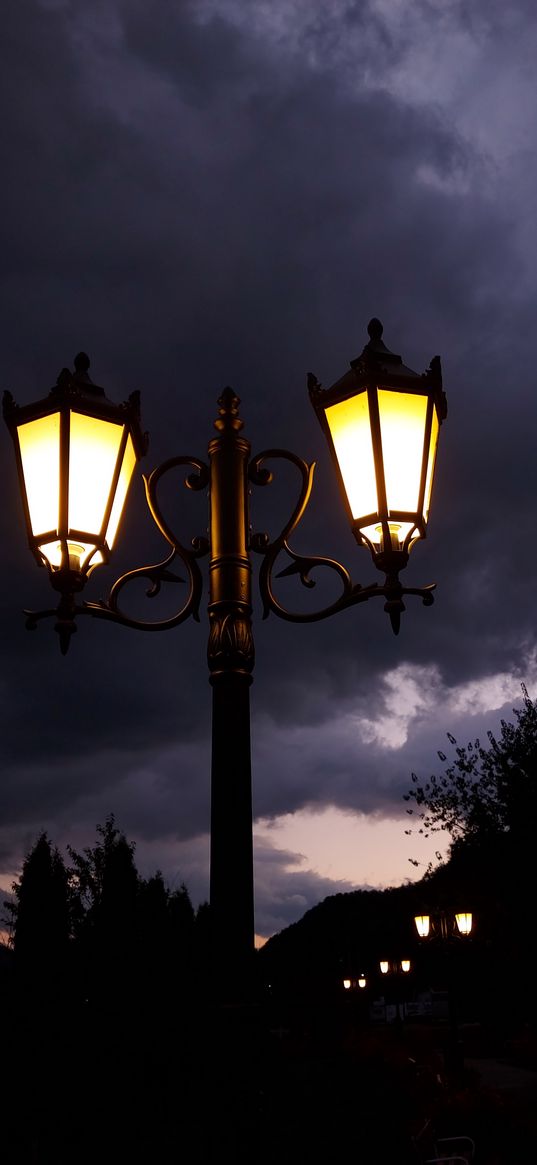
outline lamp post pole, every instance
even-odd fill
[[[251,564],[248,551],[249,523],[248,471],[250,444],[240,433],[243,423],[238,414],[239,400],[228,387],[219,399],[220,413],[215,425],[220,434],[209,443],[210,554],[209,567],[209,625],[208,658],[212,691],[211,844],[210,897],[213,933],[216,951],[227,952],[224,974],[228,988],[243,983],[253,951],[254,913],[250,725],[250,688],[254,663],[254,647],[251,618]]]
[[[310,372],[308,382],[311,401],[327,438],[355,540],[368,550],[385,581],[364,586],[354,581],[344,565],[326,556],[297,554],[289,542],[309,503],[315,466],[286,450],[268,449],[251,458],[234,391],[226,387],[220,398],[215,437],[209,443],[208,462],[181,455],[170,458],[144,479],[148,508],[169,549],[163,561],[122,574],[102,601],[77,601],[88,577],[99,564],[109,562],[134,468],[148,445],[141,428],[138,393],[116,406],[89,377],[89,357],[79,352],[73,373],[64,368],[49,395],[29,405],[18,406],[10,393],[4,393],[4,416],[13,438],[30,549],[60,597],[57,607],[25,613],[30,630],[48,616],[54,617],[63,655],[67,652],[79,616],[89,615],[143,631],[168,630],[198,614],[204,584],[198,560],[209,556],[208,661],[212,691],[211,852],[210,897],[215,974],[221,986],[217,994],[229,1000],[244,998],[254,947],[252,811],[249,692],[254,664],[251,581],[253,553],[260,556],[259,585],[264,617],[271,613],[293,623],[315,622],[379,596],[397,635],[406,595],[417,595],[430,607],[435,583],[422,588],[403,587],[398,574],[406,567],[412,545],[426,536],[439,430],[447,412],[438,356],[422,375],[412,371],[382,342],[382,323],[373,318],[368,327],[369,341],[345,375],[326,390]],[[190,467],[184,483],[189,489],[209,491],[209,536],[194,537],[188,547],[180,542],[162,513],[158,492],[164,474]],[[268,486],[274,477],[266,462],[283,460],[300,475],[298,498],[288,521],[276,537],[250,530],[249,503],[250,486]],[[131,581],[149,580],[148,598],[158,595],[164,583],[179,580],[172,568],[177,558],[187,573],[188,597],[170,618],[144,621],[122,607],[124,590]],[[316,610],[289,610],[278,598],[275,578],[293,576],[311,590],[317,568],[337,579],[338,593],[328,605]],[[289,565],[275,571],[284,555]]]
[[[390,980],[394,984],[395,1012],[395,1024],[397,1029],[401,1029],[403,1025],[404,1009],[405,1000],[401,998],[401,985],[405,977],[411,971],[411,963],[409,959],[395,960],[382,960],[379,965],[381,974]]]
[[[464,1051],[459,1031],[457,997],[458,978],[455,974],[455,963],[454,944],[461,939],[468,939],[473,927],[473,916],[471,912],[459,912],[448,915],[445,910],[438,910],[431,926],[431,918],[429,914],[417,915],[414,919],[420,941],[438,940],[446,952],[449,1036],[448,1052],[451,1070],[457,1074],[461,1074],[464,1064]]]

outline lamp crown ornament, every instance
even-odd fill
[[[231,387],[227,386],[223,391],[217,402],[219,406],[219,416],[214,422],[214,427],[221,433],[228,431],[239,432],[243,427],[244,423],[239,414],[240,399]]]
[[[383,332],[383,324],[377,317],[373,317],[369,322],[367,329],[367,331],[371,341],[377,341],[381,340]]]

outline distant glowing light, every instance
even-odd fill
[[[414,919],[418,935],[422,938],[428,937],[430,930],[430,915],[418,915]]]
[[[472,929],[473,922],[472,913],[456,913],[455,919],[458,930],[461,935],[469,935]]]

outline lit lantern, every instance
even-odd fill
[[[411,967],[411,963],[409,959],[403,959],[401,962],[401,972],[406,973],[410,972]]]
[[[47,567],[53,587],[65,595],[80,590],[94,567],[108,561],[136,463],[146,450],[148,440],[140,428],[139,393],[133,393],[126,404],[117,405],[108,400],[103,389],[93,384],[88,374],[89,358],[81,352],[76,358],[74,375],[65,368],[47,397],[31,405],[17,406],[9,392],[4,395],[4,416],[14,440],[30,547],[39,564]]]
[[[428,937],[430,930],[430,915],[419,915],[414,918],[415,923],[418,934],[422,939]]]
[[[359,977],[358,982],[358,987],[363,990],[366,986],[366,979],[363,975]]]
[[[389,962],[386,960],[381,960],[379,966],[380,966],[380,970],[382,974],[388,974],[389,968]]]
[[[456,925],[460,934],[465,936],[469,935],[472,929],[472,925],[473,921],[472,917],[472,913],[457,913],[455,916]]]
[[[349,990],[351,987],[351,980],[347,978],[343,979],[343,986],[345,990]]]
[[[372,319],[368,327],[370,339],[359,358],[351,362],[350,370],[325,391],[310,374],[309,385],[311,399],[329,444],[343,491],[352,528],[358,543],[369,548],[378,568],[391,575],[406,566],[410,549],[417,540],[426,536],[440,425],[447,415],[446,399],[442,387],[440,359],[435,357],[426,373],[419,375],[404,365],[401,358],[388,350],[382,340],[383,327],[379,320]]]

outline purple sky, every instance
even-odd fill
[[[427,861],[429,853],[406,835],[405,793],[413,769],[424,776],[437,768],[448,730],[463,742],[496,726],[518,700],[521,679],[537,694],[535,513],[537,493],[535,360],[537,107],[537,17],[532,2],[489,0],[331,0],[182,0],[6,0],[3,11],[2,66],[1,306],[3,383],[21,403],[42,396],[81,347],[90,353],[94,378],[117,401],[138,387],[151,443],[144,470],[177,453],[205,456],[220,390],[234,385],[253,450],[279,445],[319,464],[313,500],[296,542],[299,549],[339,557],[363,584],[374,580],[375,570],[348,530],[323,441],[304,386],[308,369],[330,385],[362,350],[370,316],[383,319],[386,343],[419,372],[440,352],[450,411],[441,439],[429,539],[415,548],[405,580],[411,586],[439,582],[434,608],[409,600],[399,639],[393,637],[380,602],[360,607],[321,624],[297,627],[255,614],[257,665],[252,696],[256,845],[257,931],[264,936],[286,925],[328,893],[416,876],[408,856]],[[171,885],[186,881],[196,902],[207,896],[210,698],[206,669],[206,625],[189,624],[158,637],[82,620],[68,657],[62,660],[50,623],[29,636],[20,610],[50,604],[49,582],[26,550],[10,440],[4,432],[2,506],[0,880],[7,886],[28,847],[44,827],[60,846],[91,844],[96,824],[112,811],[137,847],[138,864],[145,874],[160,866]],[[161,555],[138,482],[132,491],[117,560],[93,575],[86,598],[104,596],[117,573]],[[295,483],[251,499],[254,529],[283,525]],[[185,537],[205,532],[205,502],[184,492],[172,500]]]

